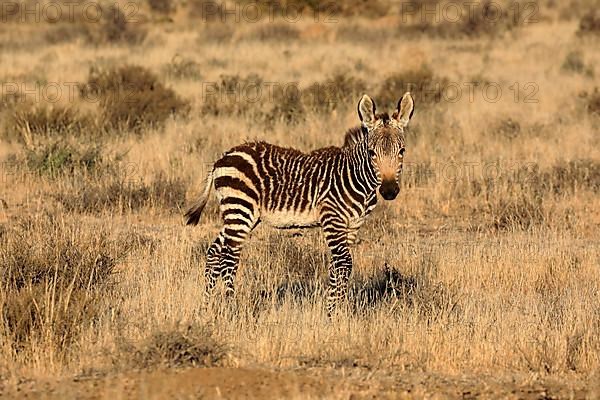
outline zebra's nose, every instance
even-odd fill
[[[379,191],[382,196],[385,200],[392,200],[396,198],[400,190],[399,186],[394,182],[395,183],[388,184],[384,183],[380,188]]]

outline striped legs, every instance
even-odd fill
[[[343,221],[333,212],[323,211],[321,218],[321,223],[325,236],[326,241],[331,252],[331,261],[329,269],[329,282],[327,302],[328,315],[332,315],[337,307],[347,299],[349,277],[350,277],[352,269],[352,258],[348,246],[348,240],[347,228]]]
[[[205,272],[206,284],[206,303],[210,301],[218,276],[223,279],[225,287],[225,295],[229,298],[234,295],[234,282],[237,271],[241,249],[249,234],[256,225],[258,220],[248,209],[226,208],[222,213],[224,220],[224,226],[219,234],[207,251]]]
[[[207,252],[205,269],[204,273],[206,282],[205,291],[205,303],[208,304],[212,296],[216,282],[220,274],[220,264],[221,254],[224,244],[224,237],[222,231],[213,242]]]

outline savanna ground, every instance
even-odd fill
[[[387,3],[354,1],[346,3],[284,2],[257,21],[239,6],[153,0],[139,3],[100,4],[101,17],[82,16],[76,3],[72,19],[31,3],[1,1],[0,48],[0,150],[2,185],[0,189],[0,396],[33,398],[216,397],[440,397],[597,398],[600,394],[600,251],[600,81],[600,16],[597,1],[496,3],[477,4],[473,16],[456,19],[446,2]],[[319,231],[291,232],[259,227],[244,250],[233,302],[202,310],[204,252],[221,226],[214,198],[197,228],[184,227],[182,215],[198,193],[208,168],[222,151],[245,140],[260,139],[305,150],[342,144],[345,130],[358,124],[355,104],[363,91],[372,95],[380,110],[390,110],[407,88],[414,93],[417,108],[410,125],[401,195],[393,202],[382,202],[360,232],[361,242],[353,249],[354,267],[348,310],[329,320],[323,303],[329,253]],[[283,13],[288,5],[299,5],[306,15],[298,20]]]

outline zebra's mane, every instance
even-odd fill
[[[350,147],[357,143],[361,141],[365,138],[365,133],[360,125],[356,127],[350,128],[345,134],[343,147]]]
[[[366,133],[361,126],[357,126],[349,129],[345,134],[343,147],[349,147],[355,144],[360,142],[366,138]],[[376,114],[376,119],[384,120],[383,121],[386,126],[390,118],[388,113],[384,113]]]

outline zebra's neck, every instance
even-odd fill
[[[368,197],[371,193],[375,191],[380,184],[370,156],[368,150],[368,144],[366,136],[352,145],[347,147],[346,160],[348,162],[350,174],[350,178],[357,187]]]

